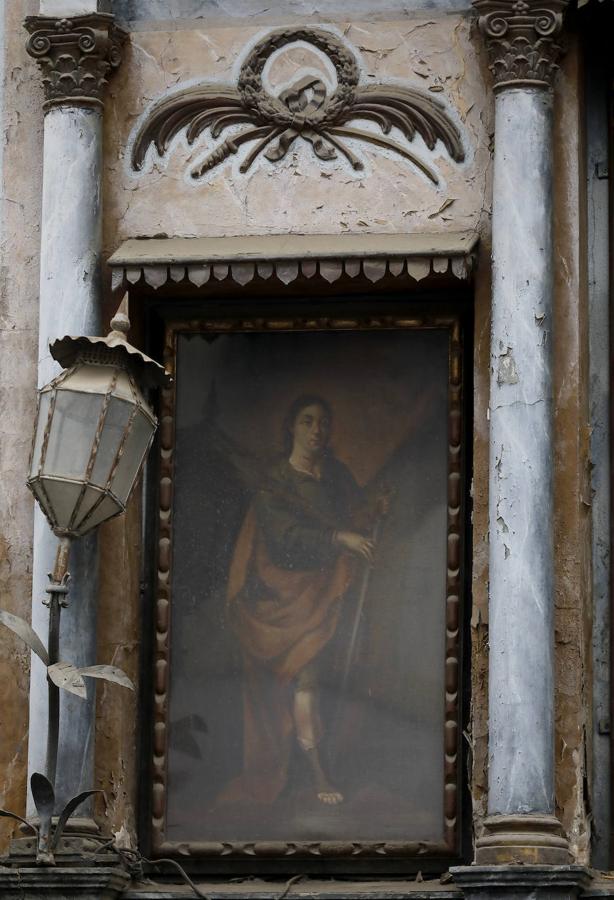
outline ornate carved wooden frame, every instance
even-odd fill
[[[420,315],[324,316],[230,317],[173,321],[166,324],[164,362],[169,373],[175,372],[177,335],[188,332],[305,332],[357,330],[447,329],[449,333],[448,446],[448,487],[445,676],[444,771],[444,840],[438,843],[425,841],[363,842],[341,841],[238,842],[226,841],[170,842],[165,839],[168,763],[167,749],[170,672],[170,644],[174,458],[176,393],[174,384],[162,391],[160,417],[158,487],[158,522],[156,540],[153,676],[153,727],[150,800],[151,819],[149,824],[151,853],[155,856],[180,856],[208,862],[211,870],[241,861],[262,872],[263,865],[274,868],[273,861],[290,863],[299,870],[317,871],[317,863],[328,866],[333,861],[343,862],[347,872],[357,865],[360,872],[379,871],[384,860],[389,874],[420,868],[427,869],[439,860],[458,860],[460,852],[461,759],[461,646],[463,625],[464,487],[462,328],[460,315]]]

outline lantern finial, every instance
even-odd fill
[[[126,292],[115,314],[111,320],[111,326],[112,330],[109,336],[121,340],[125,340],[130,328],[130,321],[128,313],[128,293]]]

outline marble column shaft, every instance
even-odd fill
[[[539,88],[511,87],[496,94],[495,145],[493,197],[493,267],[490,408],[489,640],[490,644],[489,695],[489,814],[553,813],[554,807],[554,699],[552,431],[552,250],[551,93]]]
[[[49,354],[49,342],[60,335],[100,334],[100,290],[99,261],[102,235],[101,224],[100,183],[102,159],[102,115],[100,109],[56,106],[48,110],[44,124],[43,198],[42,210],[39,319],[39,388],[61,371]],[[97,565],[96,535],[73,542],[70,563],[71,581],[68,608],[62,612],[60,658],[79,666],[94,665],[96,646]],[[93,787],[93,740],[95,691],[90,681],[87,701],[62,691],[60,738],[56,787],[59,806],[79,791]],[[40,635],[47,635],[48,610],[42,605],[58,542],[38,506],[35,513],[33,557],[33,625]],[[46,674],[37,658],[33,663],[30,699],[29,772],[44,771],[46,746],[47,708]]]
[[[560,42],[566,0],[473,0],[479,14],[478,27],[486,41],[495,96],[495,137],[493,186],[489,502],[489,779],[488,812],[484,833],[476,842],[476,862],[486,866],[508,864],[564,865],[569,862],[569,847],[554,813],[554,703],[553,470],[554,462],[552,377],[553,273],[552,217],[553,213],[552,135],[553,86],[562,49]]]
[[[84,15],[61,19],[56,16],[29,17],[24,25],[31,34],[26,48],[41,66],[45,93],[39,311],[39,388],[60,371],[49,352],[49,341],[66,334],[99,334],[101,301],[100,262],[102,238],[101,182],[102,174],[102,94],[108,71],[119,63],[119,44],[123,36],[116,31],[112,16],[90,11],[91,1],[82,8]],[[71,578],[68,608],[62,612],[60,658],[77,666],[96,664],[96,621],[98,590],[98,560],[96,534],[73,542],[69,567]],[[61,808],[72,795],[94,786],[95,685],[90,678],[86,701],[61,691],[60,738],[56,784],[57,805]],[[58,543],[38,507],[34,523],[32,623],[42,636],[47,634],[48,612],[42,603]],[[47,691],[45,670],[38,659],[32,659],[28,772],[45,771],[47,712]],[[34,812],[31,796],[27,797],[29,814]],[[73,76],[66,77],[71,64]],[[81,816],[90,811],[81,807]]]

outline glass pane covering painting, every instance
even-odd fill
[[[185,847],[204,854],[300,854],[310,847],[345,847],[345,854],[453,853],[457,818],[458,620],[460,572],[460,395],[458,323],[452,320],[390,324],[385,328],[307,330],[293,326],[221,329],[220,323],[170,331],[175,381],[164,402],[175,432],[162,441],[162,484],[172,485],[172,500],[161,514],[161,540],[171,544],[162,606],[170,622],[161,647],[169,676],[158,690],[158,728],[165,738],[153,750],[163,804],[154,802],[154,837],[158,848]]]

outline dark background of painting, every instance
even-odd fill
[[[170,738],[167,840],[441,840],[443,836],[443,756],[446,530],[448,333],[445,329],[419,329],[408,331],[206,335],[197,333],[178,336],[171,654]],[[394,489],[393,505],[380,538],[376,567],[371,574],[356,658],[344,697],[338,694],[356,597],[349,597],[335,640],[327,649],[329,668],[323,668],[322,702],[327,736],[322,748],[335,784],[344,791],[345,803],[327,808],[318,802],[297,749],[287,788],[273,806],[252,808],[215,804],[222,787],[241,771],[242,749],[241,661],[237,643],[225,622],[225,583],[236,536],[260,475],[282,452],[282,420],[294,397],[305,392],[322,394],[333,407],[332,449],[368,491],[386,483]]]

